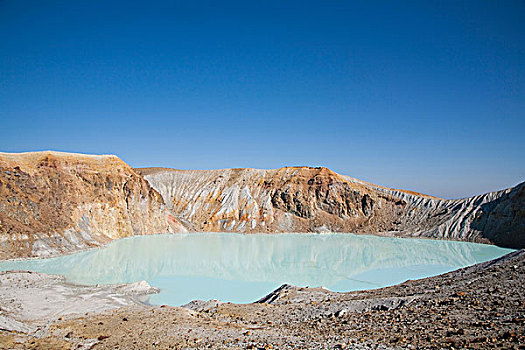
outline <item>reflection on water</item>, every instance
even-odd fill
[[[51,259],[0,262],[0,270],[25,269],[54,274],[63,274],[71,282],[86,284],[125,283],[144,280],[161,288],[161,293],[151,297],[151,303],[179,305],[194,299],[217,299],[225,301],[244,302],[254,301],[284,283],[302,286],[324,286],[333,290],[344,291],[382,287],[410,279],[427,277],[501,256],[513,250],[486,245],[461,242],[391,238],[346,234],[302,234],[248,235],[217,233],[141,236],[115,241],[106,247]]]

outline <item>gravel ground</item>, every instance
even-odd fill
[[[257,303],[241,304],[196,301],[182,307],[132,305],[104,312],[65,316],[48,323],[35,335],[12,331],[0,331],[0,348],[33,349],[67,349],[71,348],[98,349],[224,349],[320,349],[461,348],[491,349],[496,348],[525,349],[525,249],[498,259],[435,277],[407,282],[389,288],[349,293],[335,293],[324,289],[302,288],[284,285]]]

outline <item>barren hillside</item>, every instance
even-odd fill
[[[55,152],[33,152],[17,154],[0,153],[0,240],[1,244],[0,259],[34,256],[48,256],[53,254],[70,252],[85,248],[102,244],[116,238],[142,234],[173,232],[182,229],[174,220],[170,220],[162,198],[149,184],[130,167],[116,156],[108,155],[86,155]]]
[[[272,170],[247,169],[193,170],[186,171],[160,168],[136,169],[163,197],[168,207],[189,229],[198,231],[265,232],[320,232],[324,231],[370,233],[397,236],[426,237],[492,243],[507,247],[520,248],[525,247],[525,182],[510,189],[458,200],[445,200],[409,191],[389,189],[335,173],[327,168],[288,167]]]
[[[53,255],[75,251],[106,243],[113,239],[135,235],[188,231],[223,231],[248,233],[269,232],[345,232],[368,233],[396,236],[426,237],[492,243],[506,247],[525,248],[525,182],[511,189],[459,200],[446,200],[402,190],[392,190],[338,174],[326,168],[290,167],[271,170],[235,169],[188,171],[161,168],[133,169],[117,157],[110,155],[88,155],[53,152],[32,152],[15,154],[0,153],[0,259]]]

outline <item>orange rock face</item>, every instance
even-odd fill
[[[17,154],[0,153],[0,259],[49,255],[74,251],[102,244],[116,238],[145,234],[174,232],[183,228],[170,220],[162,198],[149,184],[130,167],[116,156],[101,156],[83,155],[54,152],[32,152]]]
[[[381,193],[365,183],[342,176],[324,167],[315,168],[307,167],[288,167],[274,170],[244,169],[232,169],[201,171],[185,171],[165,169],[137,169],[164,197],[169,208],[190,227],[197,231],[266,232],[365,232],[374,233],[397,229],[393,222],[404,212],[406,203],[391,195]]]
[[[116,156],[81,155],[56,152],[32,152],[18,154],[0,153],[0,259],[56,255],[101,245],[114,239],[136,235],[189,231],[232,232],[252,233],[265,232],[349,232],[379,234],[393,236],[438,238],[491,243],[514,248],[525,248],[524,184],[506,190],[458,200],[445,200],[407,191],[389,189],[338,174],[326,168],[290,167],[270,170],[250,169],[234,169],[187,171],[160,168],[138,169],[134,170]]]
[[[522,209],[525,205],[524,183],[514,188],[458,200],[446,200],[410,191],[390,189],[338,174],[326,168],[296,167],[286,167],[272,170],[250,169],[195,170],[188,171],[160,168],[137,169],[154,188],[161,193],[168,207],[186,226],[195,231],[219,231],[253,233],[262,232],[348,232],[410,237],[423,237],[493,243],[506,247],[525,248],[525,216]]]

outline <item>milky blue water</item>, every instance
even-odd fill
[[[153,304],[181,305],[195,299],[207,300],[212,299],[242,303],[253,302],[285,283],[301,286],[324,286],[335,291],[349,291],[382,287],[413,279],[431,276],[502,256],[513,250],[488,245],[460,242],[392,238],[347,234],[261,234],[249,235],[218,233],[194,233],[189,234],[139,236],[115,241],[104,247],[56,258],[0,262],[0,271],[21,269],[63,275],[72,283],[86,284],[126,283],[144,280],[161,289],[160,293],[150,297],[149,302]]]

